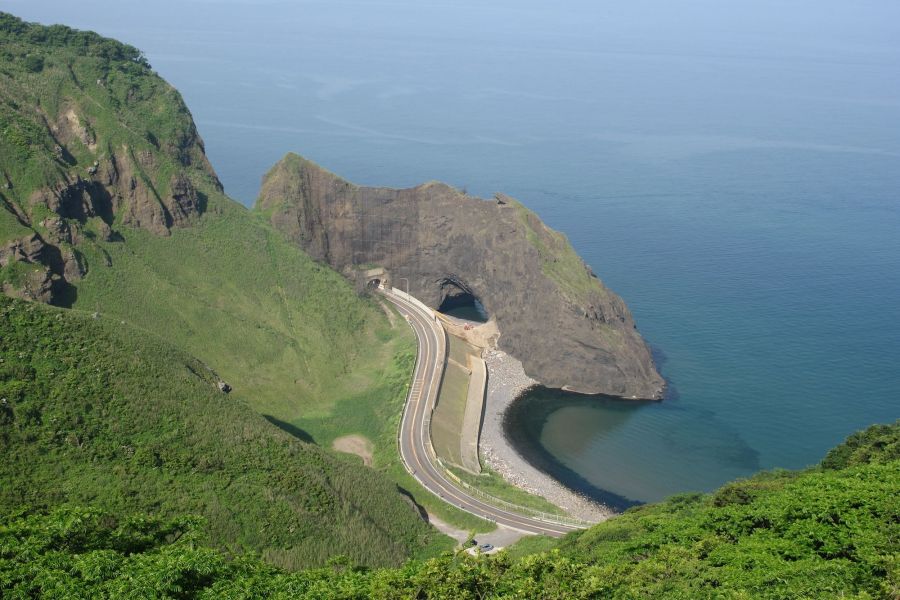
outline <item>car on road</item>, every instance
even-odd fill
[[[489,543],[479,544],[479,549],[483,552],[488,552],[494,549],[493,545]]]

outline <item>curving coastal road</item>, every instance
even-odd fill
[[[446,341],[443,329],[434,319],[433,314],[417,301],[403,292],[384,289],[383,294],[407,320],[415,332],[418,343],[418,353],[412,383],[403,415],[399,435],[399,446],[402,459],[408,471],[428,490],[450,504],[477,516],[520,531],[557,537],[577,529],[576,526],[548,522],[499,508],[476,498],[458,486],[444,474],[443,470],[432,462],[433,453],[430,441],[430,418],[437,399],[445,362]]]

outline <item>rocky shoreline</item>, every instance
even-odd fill
[[[573,491],[533,466],[513,448],[503,432],[503,419],[506,409],[518,396],[537,382],[526,375],[520,361],[500,350],[485,350],[483,355],[488,371],[484,418],[479,443],[479,452],[484,463],[503,477],[507,482],[526,491],[543,497],[574,517],[593,522],[603,521],[615,514],[614,510]]]

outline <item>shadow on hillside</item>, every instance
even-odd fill
[[[76,302],[78,294],[77,287],[61,279],[53,288],[53,294],[51,302],[52,305],[64,308],[72,308]]]
[[[315,440],[305,431],[289,423],[280,420],[270,415],[263,415],[264,418],[272,424],[294,437],[304,442],[315,444]]]
[[[418,503],[410,492],[402,487],[397,486],[398,491],[405,499],[408,503],[418,514],[421,519],[427,523],[430,523],[430,518],[425,508]]]

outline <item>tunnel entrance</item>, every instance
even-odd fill
[[[378,288],[381,284],[382,283],[380,279],[376,278],[372,279],[367,282],[367,286],[370,290]]]
[[[458,318],[481,323],[488,322],[489,316],[484,306],[468,287],[454,280],[448,279],[441,283],[443,300],[438,308],[439,312]]]

